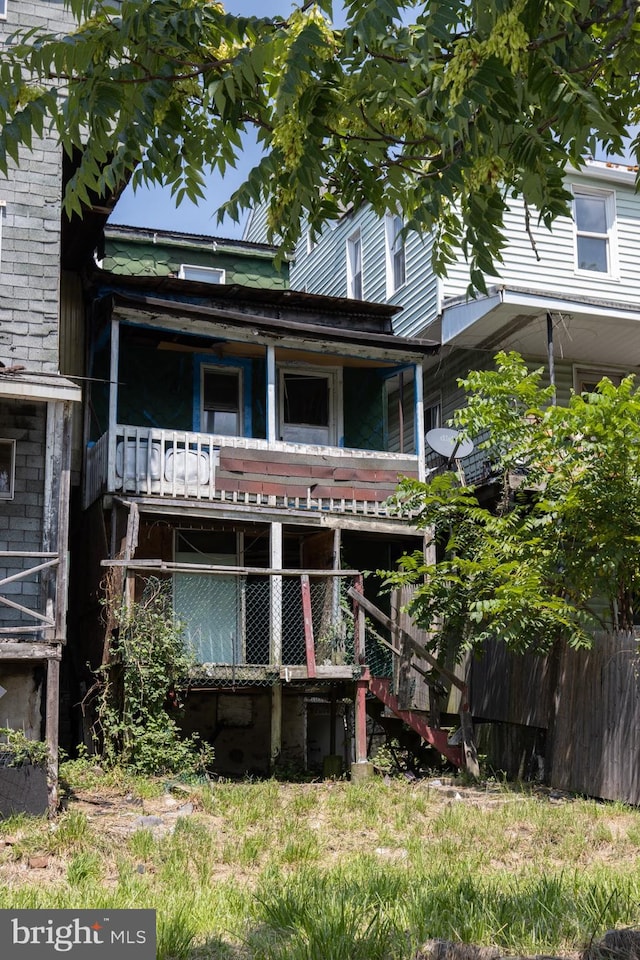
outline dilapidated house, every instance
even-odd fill
[[[225,241],[215,241],[205,258],[194,265],[196,238],[118,229],[108,232],[103,269],[91,275],[87,327],[88,352],[82,505],[73,557],[82,580],[81,596],[99,601],[113,586],[132,602],[141,597],[149,577],[163,580],[196,661],[187,688],[182,726],[214,743],[217,769],[224,774],[265,773],[279,764],[322,770],[325,757],[338,757],[338,767],[367,759],[365,696],[371,691],[406,720],[411,701],[399,705],[388,688],[393,668],[392,639],[365,638],[364,607],[353,602],[354,593],[391,610],[375,576],[363,579],[363,572],[391,568],[403,553],[421,547],[422,533],[385,504],[401,476],[424,476],[422,362],[438,345],[392,334],[394,308],[290,291],[281,284],[244,286],[212,273]],[[82,658],[98,662],[106,641],[94,607],[87,606],[87,616],[76,620],[75,656],[80,674]],[[416,719],[423,735],[456,762],[461,754],[424,715]],[[250,261],[264,251],[236,244],[236,276],[253,269]],[[136,264],[148,261],[154,244],[152,268],[147,272]]]

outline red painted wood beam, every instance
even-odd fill
[[[425,741],[429,743],[443,756],[460,769],[464,764],[462,748],[448,744],[448,735],[446,731],[429,726],[423,715],[415,711],[399,709],[397,697],[390,692],[388,679],[371,677],[369,681],[369,689],[376,697],[398,717],[419,734]]]

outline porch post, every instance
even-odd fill
[[[111,345],[109,383],[109,428],[107,480],[107,491],[115,491],[116,449],[117,440],[116,433],[118,402],[119,348],[119,323],[118,319],[112,319],[111,328]],[[126,463],[126,450],[123,446],[123,464]]]
[[[269,344],[266,348],[267,382],[267,392],[266,403],[267,423],[266,425],[267,441],[271,443],[277,440],[277,418],[276,395],[276,376],[275,347]]]
[[[414,371],[415,420],[415,440],[416,453],[418,460],[418,479],[423,483],[426,477],[425,466],[425,439],[423,370],[421,364],[414,364]]]
[[[351,766],[351,780],[358,780],[365,779],[373,775],[373,765],[367,761],[366,699],[366,695],[369,687],[370,672],[365,662],[366,655],[364,630],[365,624],[365,616],[363,607],[355,601],[354,620],[355,633],[354,642],[356,663],[360,665],[361,675],[356,681],[355,702],[355,762]],[[363,594],[363,587],[362,576],[359,576],[353,586],[356,591]]]
[[[281,666],[283,658],[282,645],[282,577],[274,574],[270,579],[270,665]],[[278,678],[272,687],[271,702],[270,760],[270,771],[273,772],[281,752],[282,736],[282,687],[281,682]],[[282,569],[282,522],[272,522],[270,530],[270,566],[272,570]]]
[[[47,658],[45,722],[45,736],[49,754],[48,765],[48,797],[49,809],[52,814],[56,812],[58,799],[58,752],[59,730],[59,700],[60,678],[60,660],[58,655]]]

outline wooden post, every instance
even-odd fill
[[[116,455],[117,439],[116,434],[118,403],[119,353],[119,321],[112,318],[111,329],[111,340],[109,398],[108,414],[109,418],[109,430],[107,472],[107,491],[112,492],[116,487]],[[126,462],[126,440],[123,445],[123,473],[126,472],[124,466]]]
[[[267,440],[270,444],[278,439],[277,432],[277,404],[275,346],[269,344],[266,348],[267,388],[266,404],[267,422]]]
[[[365,612],[356,595],[354,599],[354,642],[356,663],[360,665],[361,673],[360,678],[356,680],[355,703],[355,763],[351,767],[352,779],[359,779],[371,775],[373,771],[372,766],[367,763],[366,695],[369,687],[369,670],[365,662],[366,655],[365,646]],[[358,575],[355,579],[353,590],[355,594],[363,596],[363,580],[362,575]]]
[[[270,578],[270,611],[271,615],[270,630],[270,664],[275,665],[281,665],[283,660],[282,641],[282,576],[275,575]],[[272,686],[271,703],[270,764],[270,772],[274,773],[281,752],[282,738],[282,683],[278,681]],[[270,529],[270,565],[272,569],[282,569],[282,522],[272,522]]]
[[[304,626],[306,661],[308,678],[312,679],[316,677],[316,664],[314,638],[312,614],[309,577],[306,573],[300,577]]]
[[[279,680],[272,686],[271,701],[271,724],[270,747],[270,773],[274,773],[281,753],[282,741],[282,685]]]
[[[57,657],[49,657],[47,661],[46,692],[45,723],[46,728],[45,735],[49,754],[48,769],[48,790],[49,810],[52,815],[56,813],[58,798],[58,750],[59,728],[59,692],[60,662]]]
[[[270,578],[270,612],[271,616],[270,629],[270,664],[275,665],[281,665],[283,657],[282,644],[282,576],[275,575]],[[270,528],[270,567],[274,570],[282,569],[282,523],[273,521]]]

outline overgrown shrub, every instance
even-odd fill
[[[100,685],[97,710],[96,739],[104,762],[111,766],[119,765],[136,773],[147,774],[176,774],[191,775],[203,772],[213,756],[213,750],[196,735],[182,738],[177,721],[181,707],[177,690],[188,675],[192,661],[185,647],[182,626],[174,616],[168,582],[150,578],[146,583],[142,599],[130,605],[110,602],[109,621],[115,624],[109,648],[109,661],[98,670]]]

